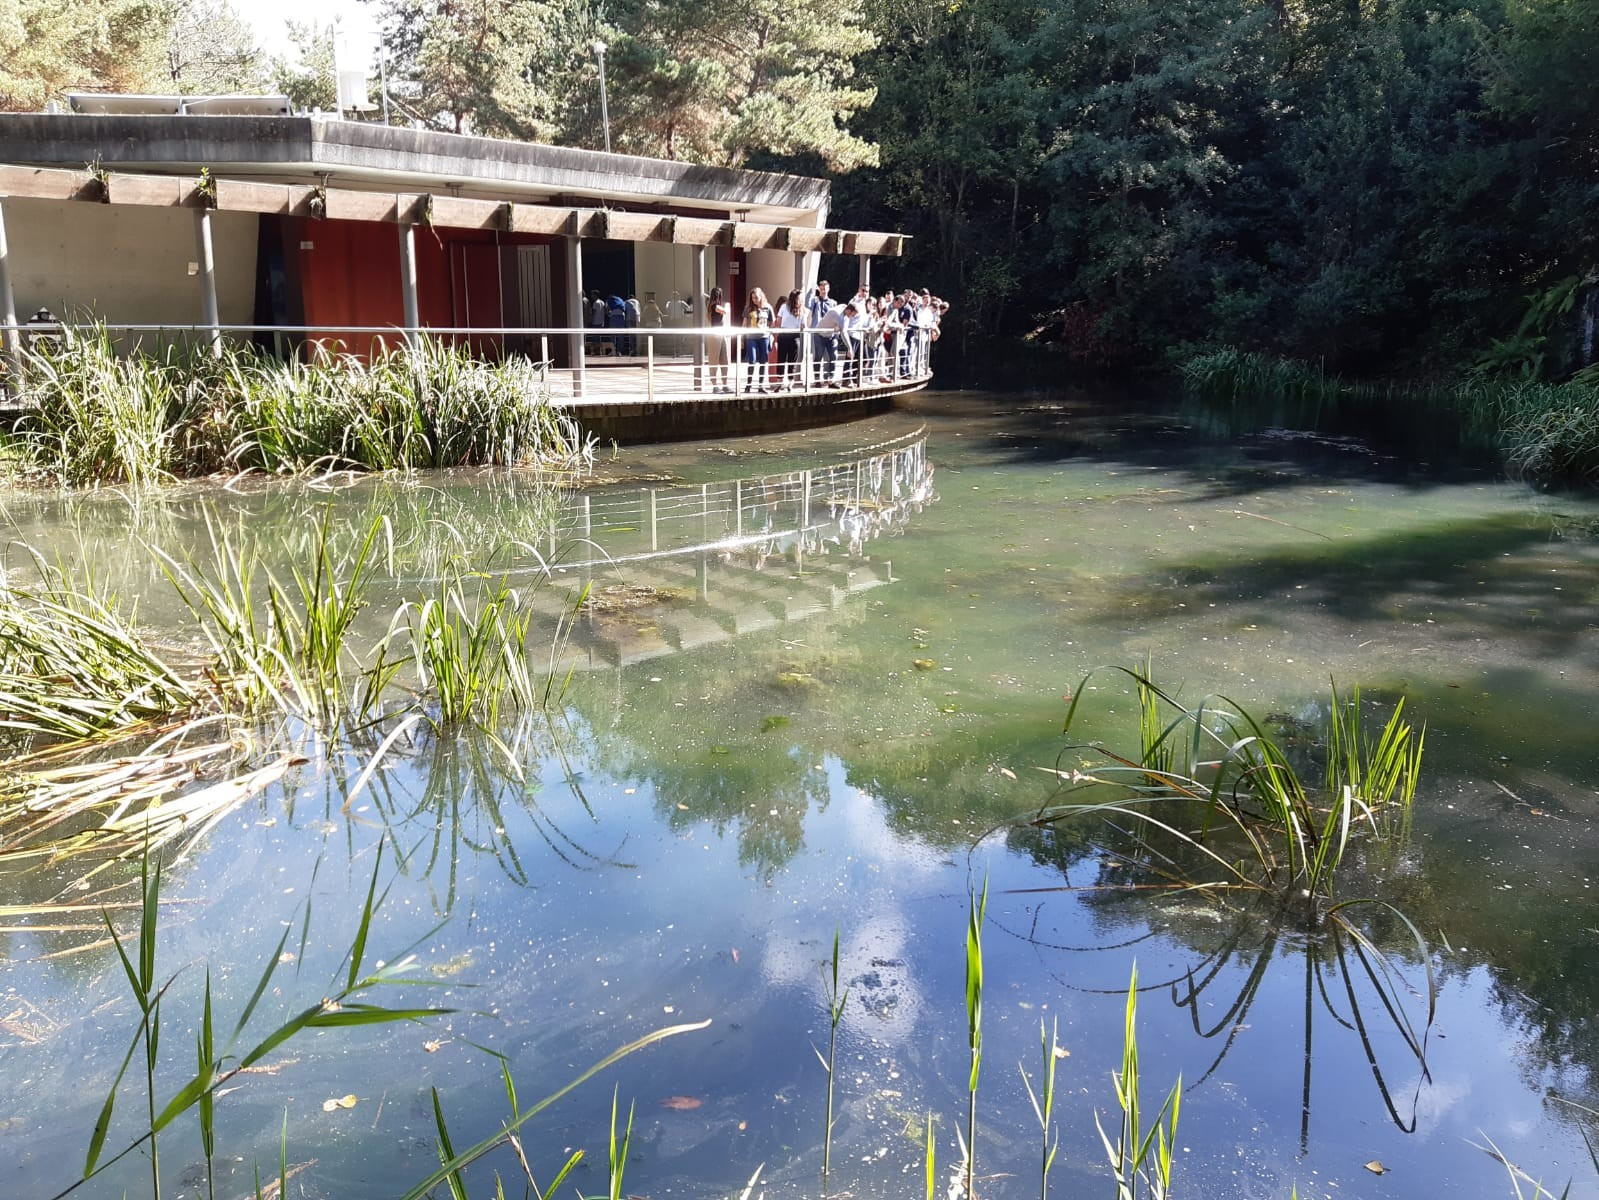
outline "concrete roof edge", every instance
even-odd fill
[[[466,185],[531,184],[567,191],[604,190],[635,193],[642,197],[692,199],[733,209],[766,205],[822,209],[830,200],[828,180],[398,127],[304,117],[39,114],[0,114],[0,161],[74,167],[96,159],[109,168],[122,163],[168,163],[225,169],[233,163],[304,163],[336,172],[340,167],[458,178]]]

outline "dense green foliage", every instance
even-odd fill
[[[1392,424],[1395,413],[1437,431],[1451,429],[1461,444],[1494,449],[1510,475],[1545,486],[1599,486],[1599,391],[1584,374],[1568,382],[1553,383],[1531,378],[1476,378],[1459,385],[1418,388],[1352,383],[1317,366],[1230,348],[1194,357],[1182,364],[1182,376],[1188,389],[1205,403],[1236,413],[1252,412],[1254,424],[1285,424],[1306,428],[1350,428],[1376,434]]]
[[[1516,329],[1531,300],[1595,265],[1599,179],[1599,7],[1590,0],[1381,0],[1374,4],[1192,0],[1156,8],[1123,0],[1066,0],[1045,7],[1020,0],[975,0],[957,4],[881,4],[873,22],[892,30],[865,64],[880,93],[860,132],[882,144],[883,170],[844,181],[837,207],[849,223],[896,222],[917,236],[913,262],[981,331],[1017,329],[1039,317],[1084,362],[1123,362],[1188,341],[1276,350],[1356,369],[1412,364],[1419,353],[1438,363],[1468,363]],[[1574,320],[1549,323],[1542,369],[1553,374],[1572,361]]]
[[[1086,364],[1120,365],[1222,344],[1324,360],[1336,370],[1425,372],[1474,366],[1484,373],[1556,380],[1592,358],[1599,245],[1599,0],[1186,0],[1154,6],[1132,0],[801,0],[621,0],[602,7],[583,0],[383,0],[381,18],[395,118],[445,129],[593,147],[603,144],[597,42],[605,43],[612,144],[617,150],[711,163],[839,173],[832,223],[849,228],[900,227],[916,239],[893,281],[926,283],[958,304],[947,333],[1038,333]],[[240,46],[236,20],[219,0],[98,0],[66,9],[29,0],[0,0],[0,107],[32,107],[73,87],[247,85],[263,71]],[[329,102],[326,39],[301,29],[301,69],[278,64],[275,81],[304,103]]]

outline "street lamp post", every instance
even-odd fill
[[[596,39],[592,44],[592,48],[597,57],[599,70],[600,96],[604,149],[608,154],[611,150],[611,144],[608,115],[605,61],[606,43]]]

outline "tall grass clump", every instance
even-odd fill
[[[381,640],[367,662],[354,649],[353,625],[366,603],[367,580],[386,526],[380,518],[351,549],[341,550],[334,544],[331,509],[325,510],[306,560],[292,564],[287,580],[260,564],[257,552],[212,529],[214,569],[208,571],[158,550],[163,567],[181,598],[200,621],[213,651],[217,681],[229,703],[250,712],[274,707],[327,730],[350,712],[363,717],[377,705],[396,668]]]
[[[103,326],[88,325],[69,338],[41,339],[22,351],[24,413],[13,436],[25,470],[73,484],[154,484],[176,475],[248,471],[299,473],[333,468],[382,471],[482,465],[535,466],[565,471],[584,469],[592,458],[592,445],[572,420],[550,405],[541,367],[517,356],[486,362],[467,346],[419,335],[361,357],[312,343],[301,358],[282,360],[252,345],[227,343],[217,355],[207,347],[167,345],[155,351],[120,352]]]
[[[101,484],[145,486],[167,481],[173,469],[174,428],[180,417],[180,393],[171,363],[138,355],[121,357],[103,326],[89,326],[70,338],[39,338],[23,352],[27,407],[17,423],[14,436],[25,469],[75,485]]]
[[[1207,697],[1192,708],[1179,702],[1144,672],[1116,667],[1139,690],[1142,758],[1135,760],[1098,746],[1092,748],[1105,761],[1061,774],[1077,789],[1110,787],[1121,791],[1118,798],[1099,804],[1067,804],[1041,812],[1034,823],[1045,824],[1088,813],[1128,819],[1147,832],[1171,837],[1229,887],[1268,891],[1303,903],[1308,920],[1315,924],[1334,900],[1335,878],[1351,847],[1364,836],[1384,839],[1406,832],[1420,772],[1426,734],[1409,723],[1399,703],[1376,735],[1364,729],[1358,690],[1348,703],[1334,686],[1321,787],[1314,786],[1262,724],[1226,697]],[[1064,723],[1068,734],[1078,716],[1091,674],[1077,688]],[[1238,842],[1219,844],[1227,830]],[[1172,747],[1187,743],[1179,756]]]
[[[396,618],[398,628],[403,629],[423,692],[431,698],[441,724],[452,724],[474,718],[492,727],[504,709],[525,710],[537,706],[541,694],[530,667],[527,642],[532,613],[519,593],[501,581],[491,583],[461,570],[441,584],[439,594],[417,603],[407,603]]]
[[[208,695],[204,685],[152,647],[114,596],[99,593],[92,580],[81,584],[69,581],[61,568],[29,549],[29,562],[21,566],[33,581],[18,581],[18,568],[0,573],[0,727],[26,735],[83,739],[183,715],[202,706]]]

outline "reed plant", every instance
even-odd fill
[[[493,727],[504,709],[527,710],[540,703],[540,691],[530,666],[527,643],[532,614],[520,594],[501,581],[491,583],[478,574],[457,569],[441,587],[438,595],[416,604],[407,602],[396,617],[397,628],[403,629],[424,692],[429,696],[441,724],[454,724],[471,718]]]
[[[1042,1054],[1039,1089],[1035,1091],[1024,1065],[1019,1064],[1022,1079],[1041,1131],[1040,1188],[1040,1200],[1047,1200],[1049,1178],[1059,1146],[1058,1132],[1052,1129],[1057,1059],[1060,1052],[1058,1041],[1058,1021],[1047,1030],[1040,1020],[1040,1039]]]
[[[825,1113],[822,1180],[825,1194],[831,1170],[831,1150],[834,1125],[835,1069],[838,1029],[844,1012],[849,990],[848,986],[840,987],[840,932],[835,928],[830,965],[830,975],[824,976],[830,1026],[827,1057],[821,1061],[827,1076],[826,1108]]]
[[[287,924],[225,1044],[217,1046],[209,974],[206,978],[202,1013],[195,1043],[196,1071],[162,1103],[156,1080],[162,1036],[161,1008],[179,973],[163,976],[157,969],[162,873],[159,860],[147,855],[141,859],[139,923],[131,942],[126,942],[106,910],[101,914],[139,1011],[139,1025],[109,1089],[91,1133],[80,1178],[54,1198],[59,1200],[137,1150],[146,1152],[150,1167],[150,1197],[159,1200],[163,1193],[159,1153],[160,1134],[187,1112],[195,1112],[206,1165],[207,1195],[214,1198],[215,1100],[228,1084],[286,1042],[308,1030],[340,1029],[430,1018],[454,1011],[437,1007],[397,1008],[370,1003],[365,997],[382,988],[404,984],[416,961],[414,954],[366,971],[366,945],[380,900],[377,886],[383,859],[380,845],[354,937],[345,955],[346,970],[325,997],[263,1033],[245,1035],[282,959],[293,924]],[[145,1097],[143,1131],[107,1158],[105,1151],[122,1085],[136,1053],[142,1052]],[[307,907],[304,924],[309,928],[310,913]]]
[[[982,1013],[984,974],[982,932],[986,911],[988,885],[986,877],[980,893],[969,891],[965,967],[965,989],[969,1058],[969,1071],[967,1083],[967,1115],[965,1149],[965,1187],[968,1200],[975,1197],[975,1161],[976,1101],[982,1057]]]
[[[1060,772],[1073,789],[1113,787],[1122,790],[1121,798],[1102,804],[1068,804],[1041,812],[1034,823],[1045,824],[1090,813],[1122,817],[1175,838],[1223,876],[1226,886],[1273,891],[1286,898],[1298,896],[1312,924],[1327,912],[1334,896],[1336,875],[1352,844],[1365,834],[1380,839],[1407,831],[1422,761],[1425,733],[1408,722],[1401,702],[1375,738],[1362,731],[1358,692],[1351,706],[1334,690],[1322,789],[1315,790],[1261,723],[1226,697],[1207,697],[1190,709],[1162,688],[1147,673],[1116,667],[1139,691],[1141,742],[1149,759],[1137,761],[1095,746],[1105,760],[1086,771]],[[1249,850],[1244,856],[1212,848],[1224,826]],[[1070,733],[1093,672],[1076,688],[1063,728]],[[1180,770],[1163,751],[1173,738],[1189,742]],[[1158,713],[1176,714],[1168,726]]]
[[[1096,1114],[1095,1120],[1115,1180],[1117,1200],[1165,1200],[1170,1195],[1173,1160],[1181,1104],[1182,1084],[1180,1076],[1154,1116],[1153,1123],[1148,1125],[1142,1102],[1136,1023],[1138,969],[1133,965],[1125,1009],[1123,1050],[1121,1071],[1113,1073],[1113,1084],[1120,1113],[1117,1136],[1113,1143]]]
[[[325,508],[306,561],[292,563],[286,581],[260,562],[258,551],[211,527],[212,569],[155,550],[174,588],[200,623],[213,652],[218,683],[229,703],[253,713],[269,707],[294,715],[321,729],[332,729],[348,715],[365,716],[375,708],[398,666],[386,656],[386,643],[380,639],[367,662],[357,652],[352,635],[356,617],[366,605],[368,578],[386,526],[376,520],[349,550],[335,546],[331,510]]]
[[[1599,379],[1582,374],[1560,384],[1533,379],[1472,377],[1457,383],[1417,387],[1353,382],[1326,374],[1322,366],[1227,348],[1188,359],[1179,370],[1188,392],[1213,407],[1234,411],[1263,401],[1287,406],[1286,419],[1317,429],[1337,413],[1352,425],[1369,428],[1389,421],[1396,412],[1456,430],[1463,444],[1492,444],[1509,475],[1540,485],[1599,487]]]
[[[249,344],[225,343],[219,355],[199,346],[120,350],[102,325],[86,323],[62,338],[38,339],[22,352],[26,408],[12,443],[26,470],[74,484],[156,485],[176,475],[249,470],[293,474],[332,468],[388,471],[471,465],[537,466],[565,471],[585,469],[592,461],[592,444],[572,421],[551,405],[540,368],[514,355],[497,362],[480,359],[469,346],[419,335],[360,357],[313,343],[302,358],[279,359]]]
[[[100,484],[146,486],[169,480],[173,464],[173,429],[181,403],[172,367],[160,359],[121,356],[103,325],[86,326],[71,337],[39,338],[22,352],[28,404],[15,427],[15,444],[27,470],[48,474],[72,485]]]
[[[91,578],[81,582],[69,580],[64,570],[29,548],[25,564],[0,572],[0,727],[20,734],[58,738],[92,738],[111,732],[167,720],[194,711],[206,702],[205,686],[155,649],[138,630],[129,609],[113,594],[103,592]]]

